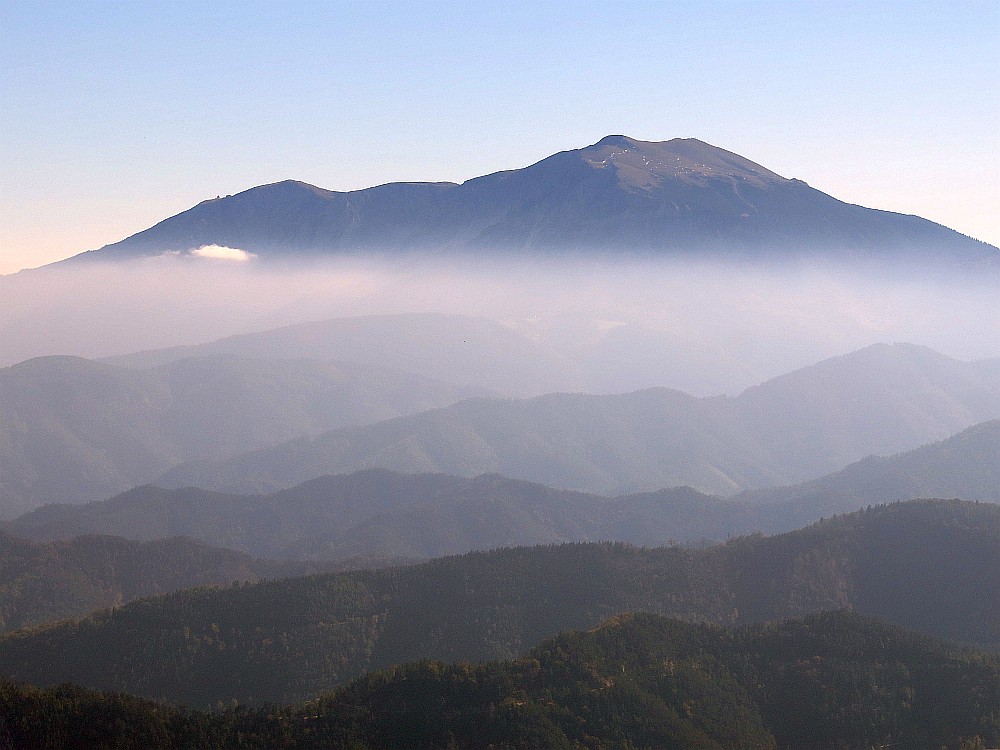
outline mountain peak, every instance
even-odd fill
[[[617,134],[612,134],[604,137],[594,145],[595,147],[606,146],[613,146],[628,147],[633,145],[637,142],[628,136]]]
[[[490,249],[517,253],[580,252],[659,255],[694,251],[769,253],[789,250],[805,254],[820,252],[870,254],[885,257],[916,253],[947,254],[963,262],[996,265],[996,250],[924,220],[850,206],[794,180],[790,180],[735,153],[694,138],[648,141],[611,133],[590,146],[560,152],[526,167],[482,176],[459,183],[394,183],[348,192],[325,190],[293,179],[254,188],[224,199],[207,201],[127,239],[86,255],[90,259],[156,255],[214,244],[240,248],[263,257],[295,254],[322,255],[368,251],[457,251]]]
[[[579,152],[587,164],[596,169],[612,168],[617,174],[619,187],[630,192],[646,192],[660,188],[669,183],[705,187],[714,181],[736,182],[749,186],[766,189],[776,184],[788,182],[785,178],[741,156],[694,138],[679,138],[658,142],[638,140],[624,135],[608,135],[592,146],[583,149]]]

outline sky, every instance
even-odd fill
[[[456,180],[527,165],[558,151],[586,146],[613,132],[651,141],[694,136],[853,203],[922,216],[1000,246],[1000,0],[980,2],[724,2],[371,2],[190,2],[0,1],[0,274],[36,266],[122,239],[203,200],[290,178],[341,191],[395,181]]]

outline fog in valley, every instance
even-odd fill
[[[698,395],[735,392],[783,372],[878,342],[911,341],[963,360],[1000,356],[1000,317],[995,314],[997,275],[910,264],[863,266],[845,261],[774,260],[767,262],[685,259],[524,259],[493,253],[486,262],[466,255],[380,258],[375,256],[272,264],[233,248],[204,248],[193,252],[115,263],[76,261],[0,277],[0,364],[7,366],[33,357],[56,354],[100,358],[165,347],[198,344],[229,336],[306,322],[358,316],[434,313],[480,317],[496,321],[553,359],[542,382],[517,384],[508,394],[521,396],[556,390],[611,393],[666,385]],[[388,365],[392,352],[381,353]]]

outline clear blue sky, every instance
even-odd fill
[[[651,140],[694,136],[745,155],[784,175],[799,178],[844,200],[925,216],[998,245],[1000,237],[1000,0],[981,2],[444,2],[32,2],[0,1],[0,273],[40,264],[115,241],[203,200],[290,177],[341,191],[397,180],[462,180],[495,170],[524,166],[559,150],[584,146],[611,132]]]

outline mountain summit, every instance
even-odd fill
[[[534,255],[593,253],[609,256],[655,256],[702,252],[742,255],[827,254],[880,258],[934,256],[970,263],[996,262],[1000,251],[925,219],[846,204],[797,180],[785,178],[737,154],[691,138],[651,142],[611,134],[589,147],[557,153],[525,168],[494,173],[461,183],[394,183],[351,192],[329,191],[296,181],[283,181],[205,202],[122,241],[75,257],[111,260],[188,251],[208,244],[234,247],[271,259],[292,255],[318,256],[364,252],[459,252]]]

